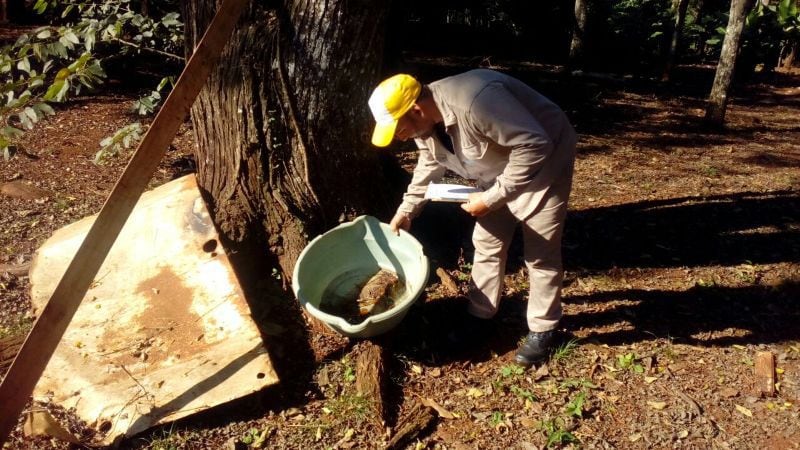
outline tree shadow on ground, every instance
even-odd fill
[[[800,339],[800,329],[796,326],[800,318],[800,279],[781,282],[775,286],[752,286],[737,288],[713,286],[696,286],[684,291],[648,290],[632,289],[611,291],[582,295],[574,295],[564,300],[570,303],[586,303],[597,304],[624,300],[628,302],[604,307],[598,312],[585,312],[564,316],[563,325],[572,330],[614,328],[610,331],[592,331],[585,340],[610,345],[621,345],[658,338],[668,338],[681,343],[704,346],[721,346],[755,344],[767,344]]]
[[[764,193],[741,193],[700,198],[690,197],[649,201],[570,212],[564,241],[566,270],[586,275],[620,269],[674,268],[793,262],[800,260],[800,194],[792,190]],[[561,324],[569,330],[611,327],[613,331],[596,333],[593,339],[611,345],[663,337],[679,338],[700,345],[724,345],[732,343],[763,343],[800,337],[800,329],[796,328],[798,282],[790,280],[776,286],[753,285],[741,288],[721,287],[695,287],[685,291],[673,291],[632,289],[566,297],[565,303],[594,303],[624,300],[638,302],[637,306],[606,306],[597,311],[565,316]],[[466,304],[463,298],[452,297],[418,302],[390,338],[392,350],[399,354],[434,366],[455,361],[484,361],[513,349],[527,330],[524,314],[527,291],[504,298],[495,320],[495,329],[490,338],[469,348],[449,348],[444,343],[449,332],[464,312]],[[455,210],[456,205],[429,206],[412,230],[424,246],[435,267],[457,267],[461,258],[471,262],[471,219]],[[510,253],[507,274],[524,268],[519,236],[515,236]],[[745,335],[713,335],[732,328],[746,330]],[[627,326],[613,326],[623,320]]]
[[[638,202],[569,212],[564,239],[564,267],[570,271],[601,271],[613,268],[653,268],[719,265],[760,264],[800,261],[800,193],[792,190],[749,192],[701,197],[686,197]],[[412,233],[422,244],[432,263],[432,274],[436,267],[457,268],[460,260],[469,263],[472,259],[471,233],[475,222],[455,204],[429,204],[412,225]],[[518,270],[523,266],[522,243],[518,232],[511,246],[507,274]]]
[[[615,267],[640,268],[720,265],[761,264],[800,261],[800,193],[793,191],[775,191],[763,193],[742,193],[695,198],[689,197],[648,201],[571,212],[568,216],[564,241],[564,259],[568,269],[599,271]]]

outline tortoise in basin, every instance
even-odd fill
[[[394,306],[394,298],[397,293],[398,283],[399,279],[395,273],[385,269],[381,269],[367,281],[361,289],[357,301],[360,316],[363,318],[367,316],[381,313],[390,309]]]

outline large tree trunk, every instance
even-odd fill
[[[574,5],[574,17],[572,37],[570,47],[568,67],[572,69],[582,67],[583,63],[584,47],[584,42],[586,27],[587,11],[586,0],[575,0]]]
[[[671,29],[671,37],[667,51],[666,63],[664,69],[662,80],[667,81],[670,79],[672,69],[677,58],[678,48],[685,20],[687,8],[689,4],[689,0],[673,0],[673,9],[675,13],[675,18],[672,31]]]
[[[708,123],[715,126],[721,126],[724,121],[728,97],[732,83],[736,61],[740,45],[741,37],[746,15],[753,4],[753,0],[732,0],[731,5],[729,19],[711,92],[708,101],[705,118]]]
[[[369,145],[372,121],[365,101],[378,80],[383,44],[383,28],[389,4],[385,1],[353,0],[288,0],[251,3],[205,87],[191,111],[197,142],[198,180],[220,232],[234,252],[251,252],[255,248],[268,249],[286,277],[290,274],[298,255],[311,238],[340,222],[361,214],[384,215],[390,207],[376,153]],[[216,10],[215,0],[185,0],[186,45],[190,52]]]

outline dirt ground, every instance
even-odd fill
[[[266,391],[126,440],[121,448],[187,449],[216,448],[381,448],[391,436],[391,428],[421,399],[437,406],[439,418],[405,448],[465,449],[470,448],[629,448],[800,449],[800,169],[800,75],[783,74],[761,77],[739,87],[728,109],[726,130],[707,130],[701,122],[709,70],[687,70],[674,86],[651,81],[586,75],[574,79],[521,66],[502,67],[552,97],[569,113],[581,138],[564,246],[566,275],[560,345],[546,364],[524,372],[511,364],[516,345],[527,330],[523,318],[527,287],[518,240],[512,248],[503,303],[490,336],[475,348],[452,349],[442,346],[451,318],[463,304],[433,273],[440,266],[463,286],[469,271],[471,221],[452,205],[431,203],[412,228],[432,260],[432,274],[424,294],[398,328],[378,340],[388,350],[388,423],[380,424],[354,388],[352,342],[329,331],[308,328],[291,296],[267,284],[258,290],[283,331],[267,343],[283,383]],[[8,161],[0,161],[0,184],[14,182],[40,188],[34,199],[0,195],[0,338],[23,334],[31,325],[29,287],[25,269],[39,245],[57,229],[99,210],[129,158],[129,150],[100,166],[91,162],[100,140],[136,118],[127,112],[132,95],[105,95],[73,101],[26,136],[23,147]],[[187,123],[152,180],[152,187],[193,170],[192,132]],[[771,352],[776,364],[776,396],[763,396],[753,369],[758,352]],[[5,448],[69,448],[68,443],[24,437],[19,427]],[[69,427],[89,443],[93,433],[72,420]],[[413,151],[397,154],[406,168],[413,162]]]

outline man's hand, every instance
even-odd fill
[[[469,194],[469,202],[461,204],[461,208],[468,212],[468,213],[474,217],[480,217],[488,213],[489,209],[482,199],[482,193],[478,192]]]
[[[393,218],[390,223],[390,229],[397,235],[399,235],[399,229],[402,229],[408,231],[411,225],[411,219],[406,213],[398,212]]]

